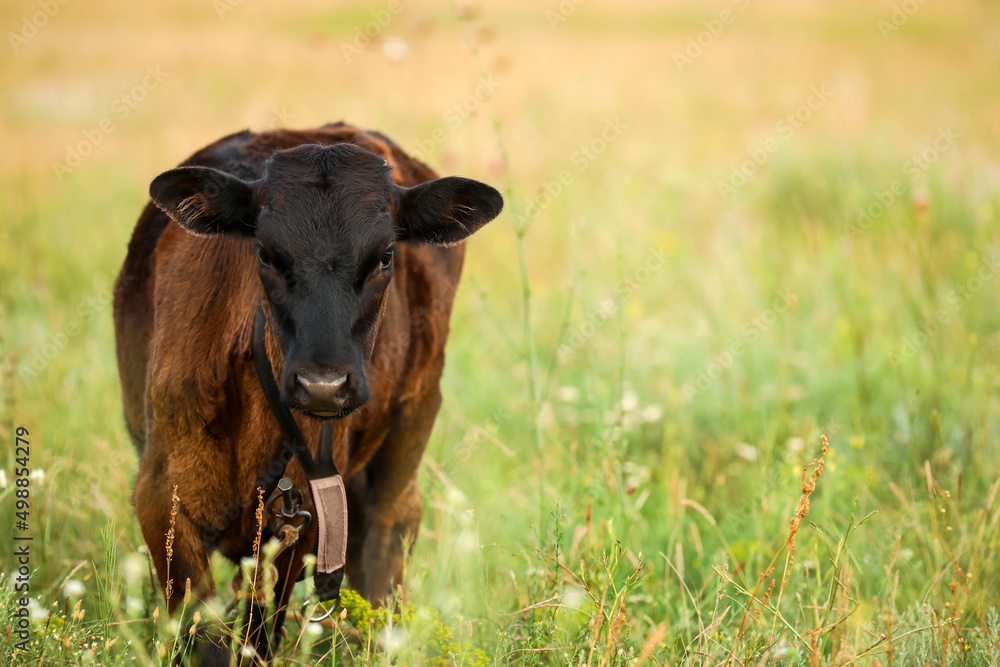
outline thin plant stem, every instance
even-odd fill
[[[542,463],[542,449],[541,404],[539,391],[536,344],[532,319],[532,298],[525,238],[531,222],[518,215],[517,198],[508,153],[494,105],[491,98],[487,104],[491,114],[496,143],[504,164],[505,184],[505,196],[507,203],[507,209],[511,211],[511,218],[516,240],[521,288],[522,312],[522,325],[524,344],[523,356],[528,366],[528,380],[531,409],[533,438],[539,462]],[[482,66],[477,47],[469,35],[468,24],[458,11],[453,1],[452,8],[459,17],[463,25],[463,39],[467,44],[480,75],[485,76],[486,72]]]

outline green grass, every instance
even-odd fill
[[[8,444],[0,509],[14,520],[16,427],[31,431],[31,495],[31,642],[27,654],[16,650],[13,537],[0,543],[0,662],[7,664],[170,664],[194,624],[203,629],[225,621],[236,565],[215,561],[220,598],[171,620],[154,585],[130,499],[137,461],[122,424],[108,291],[151,178],[226,131],[267,126],[278,108],[298,127],[345,118],[412,146],[446,123],[442,114],[473,91],[482,68],[504,82],[494,99],[449,135],[430,160],[439,170],[489,180],[508,194],[507,211],[471,241],[448,349],[442,409],[421,472],[426,514],[401,597],[380,611],[349,594],[344,612],[321,626],[290,619],[279,664],[438,665],[673,664],[988,665],[1000,662],[1000,464],[995,435],[1000,427],[1000,278],[988,262],[998,248],[1000,109],[995,83],[1000,15],[988,5],[926,6],[887,41],[874,25],[893,4],[847,3],[805,10],[790,2],[753,6],[681,73],[669,56],[725,5],[652,11],[637,1],[584,7],[552,32],[536,4],[487,10],[466,25],[441,3],[414,3],[393,19],[383,35],[407,41],[408,59],[390,64],[376,43],[345,64],[338,47],[381,3],[332,12],[320,5],[281,10],[245,3],[220,21],[209,3],[179,4],[140,34],[130,7],[68,4],[22,52],[0,63],[0,78],[12,95],[0,109],[8,156],[0,167],[0,434]],[[158,62],[171,74],[76,170],[57,182],[50,164],[108,113],[108,104]],[[836,91],[730,198],[720,198],[717,185],[824,81]],[[572,156],[616,116],[628,127],[581,171]],[[959,139],[914,179],[905,164],[950,125]],[[518,213],[565,169],[573,181],[523,229]],[[830,443],[790,554],[790,529],[825,434]],[[899,194],[859,229],[857,216],[896,184]],[[0,13],[14,27],[33,5],[23,2]],[[294,596],[296,610],[310,595],[304,583]],[[206,56],[182,45],[210,42]]]

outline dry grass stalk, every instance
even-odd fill
[[[637,660],[634,667],[641,667],[645,662],[651,658],[655,648],[666,638],[666,623],[660,623],[649,635]]]
[[[177,493],[178,485],[174,485],[172,493],[169,529],[166,535],[166,587],[165,594],[168,607],[172,594],[172,580],[170,577],[170,565],[172,561],[174,541],[175,537],[176,519],[179,507],[179,497]]]
[[[255,516],[257,524],[257,531],[253,546],[253,556],[255,560],[259,560],[259,552],[262,534],[264,507],[264,502],[263,500],[264,490],[258,486],[258,501],[257,508],[255,512]]]
[[[591,665],[596,646],[599,640],[600,633],[603,623],[606,596],[607,592],[607,585],[606,583],[601,597],[597,612],[591,619],[590,624],[593,629],[587,662],[588,667]],[[581,567],[584,565],[581,561]]]
[[[820,634],[820,629],[812,629],[806,632],[806,636],[808,641],[809,655],[809,667],[818,667],[821,665],[822,657],[821,650],[820,652],[818,638]]]
[[[784,588],[793,566],[796,547],[795,539],[804,519],[808,516],[810,505],[810,496],[815,491],[816,485],[825,465],[825,458],[829,448],[829,441],[825,435],[821,435],[821,455],[804,466],[801,475],[802,484],[800,498],[790,524],[789,534],[784,545],[774,556],[752,592],[735,635],[734,640],[724,664],[729,665],[735,658],[736,647],[745,630],[747,621],[750,616],[758,616],[761,610],[755,609],[755,603],[759,603],[762,610],[768,603],[774,583],[773,579],[765,598],[759,598],[758,594],[763,583],[773,573],[775,564],[783,550],[787,554],[781,584],[778,590],[777,600],[774,604],[774,610],[779,609]],[[771,642],[777,621],[776,615],[771,631]]]
[[[768,604],[773,593],[775,585],[775,579],[771,577],[769,585],[764,595],[761,599],[761,605],[759,608],[755,609],[755,613],[759,615],[760,611]]]
[[[264,510],[264,490],[258,486],[258,501],[255,516],[257,523],[257,531],[253,545],[253,553],[254,565],[253,580],[250,587],[251,595],[257,590],[257,578],[260,567],[259,557],[260,553],[260,545],[262,534]],[[247,621],[246,632],[244,640],[244,645],[249,645],[250,635],[252,625],[253,604],[248,605],[249,613]]]
[[[609,629],[608,640],[606,643],[605,654],[601,662],[601,667],[605,667],[609,664],[613,650],[620,647],[618,639],[622,629],[626,624],[627,620],[625,602],[621,602],[617,614],[612,621]]]
[[[796,536],[801,526],[803,520],[807,517],[810,507],[810,496],[815,490],[817,481],[822,474],[829,445],[826,435],[821,435],[821,456],[803,467],[801,478],[802,484],[800,499],[790,523],[789,535],[786,543],[788,547],[788,555],[782,581],[782,588],[790,575],[794,562],[796,551]]]
[[[825,435],[821,435],[821,452],[820,456],[803,466],[801,477],[802,486],[799,500],[793,516],[790,521],[789,533],[786,541],[787,553],[782,578],[775,607],[779,607],[785,586],[793,570],[797,550],[796,537],[804,519],[808,516],[810,508],[810,498],[823,471],[825,464],[825,458],[829,448],[829,441]],[[777,620],[775,618],[771,630],[771,640],[772,642]]]

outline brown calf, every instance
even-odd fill
[[[451,308],[464,257],[464,239],[499,214],[503,200],[493,188],[469,179],[440,177],[382,135],[338,123],[307,131],[241,132],[219,140],[153,181],[150,201],[136,225],[118,281],[114,307],[118,361],[127,427],[142,457],[133,502],[163,587],[168,586],[166,542],[174,487],[180,497],[169,574],[175,592],[169,606],[175,609],[188,579],[197,595],[212,594],[205,576],[210,552],[217,550],[235,562],[250,555],[256,531],[257,488],[271,490],[284,474],[305,492],[305,508],[315,514],[305,474],[288,447],[255,373],[251,347],[258,301],[266,315],[266,346],[281,395],[316,457],[323,423],[333,422],[334,459],[347,487],[349,524],[346,573],[353,588],[377,603],[401,580],[405,538],[416,536],[423,511],[416,473],[441,402],[440,385]],[[305,535],[279,558],[276,591],[279,630],[291,588],[315,542],[315,520]],[[265,636],[256,645],[264,657],[271,651]],[[218,651],[215,660],[228,665],[228,653]]]

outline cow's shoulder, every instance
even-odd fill
[[[253,278],[252,246],[249,240],[229,236],[195,237],[174,224],[165,230],[156,252],[157,279],[153,297],[155,318],[151,363],[150,398],[156,419],[201,427],[219,420],[238,406],[238,396],[242,377],[252,364],[252,331],[256,302],[256,284]]]

